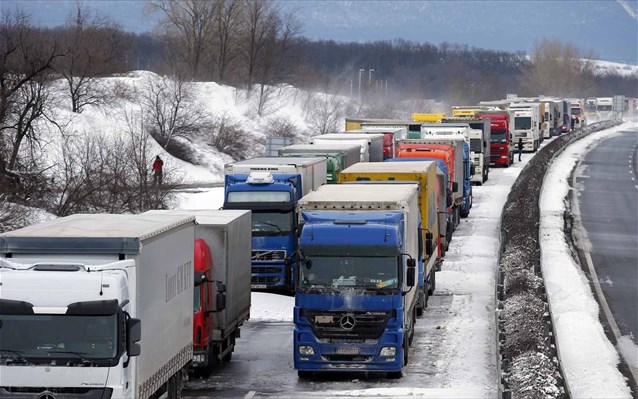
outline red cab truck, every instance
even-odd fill
[[[193,360],[191,366],[193,372],[200,376],[209,376],[217,365],[231,360],[236,339],[240,337],[240,328],[250,316],[251,296],[251,211],[245,210],[154,210],[146,212],[153,214],[190,215],[195,216],[194,275],[193,327]]]
[[[476,113],[476,117],[480,119],[490,119],[491,132],[490,147],[490,164],[508,167],[514,163],[514,153],[515,151],[510,128],[511,124],[511,114],[507,111],[501,111],[494,110],[490,111],[480,111]]]

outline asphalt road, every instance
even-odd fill
[[[613,136],[603,141],[586,155],[576,176],[580,221],[586,232],[591,246],[589,252],[600,286],[622,336],[630,335],[638,336],[638,255],[638,129]]]

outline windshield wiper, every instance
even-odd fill
[[[7,359],[7,365],[17,363],[28,364],[32,363],[28,360],[22,355],[23,351],[21,351],[6,349],[0,348],[0,352],[5,352],[13,354],[15,356],[10,357],[6,357]]]
[[[66,351],[49,351],[48,353],[49,355],[54,354],[72,354],[77,356],[81,359],[82,365],[86,365],[89,366],[95,364],[95,362],[83,356],[87,353],[72,351],[64,350]],[[68,362],[69,366],[72,362],[71,360]]]
[[[338,294],[342,293],[340,291],[332,287],[326,285],[316,284],[312,284],[314,285],[302,287],[304,291],[309,292],[316,291],[321,293],[326,291]]]

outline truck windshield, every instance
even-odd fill
[[[476,153],[481,153],[483,152],[482,145],[482,140],[480,139],[476,139],[472,138],[474,139],[470,139],[470,150]]]
[[[293,230],[293,212],[277,212],[261,211],[252,211],[252,232],[253,236],[282,235],[290,234]]]
[[[580,115],[581,113],[581,109],[579,108],[571,108],[571,114],[574,115]]]
[[[309,256],[300,268],[300,287],[305,288],[319,288],[323,287],[338,288],[346,287],[369,288],[381,288],[396,289],[399,285],[399,262],[397,257],[358,257],[336,256]]]
[[[12,353],[19,353],[21,358],[30,359],[98,360],[114,359],[117,355],[117,335],[118,320],[117,315],[86,316],[82,315],[0,315],[0,355],[4,360],[13,357]]]
[[[531,117],[515,117],[515,129],[518,130],[527,130],[531,129],[532,124],[531,121]]]
[[[506,129],[495,129],[491,131],[491,139],[490,139],[492,143],[505,143],[507,142],[506,133]]]

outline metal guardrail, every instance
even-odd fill
[[[496,338],[497,350],[497,369],[499,397],[503,399],[511,399],[514,393],[510,388],[507,378],[510,371],[510,364],[503,356],[501,349],[505,341],[505,333],[502,328],[501,321],[501,315],[506,297],[505,288],[505,276],[502,271],[502,256],[505,252],[508,245],[508,238],[507,231],[503,225],[510,202],[509,196],[503,208],[500,221],[501,227],[501,234],[496,281],[495,312],[497,331]],[[542,322],[544,335],[548,353],[551,358],[555,363],[558,370],[557,387],[562,388],[565,398],[572,398],[571,391],[560,360],[560,352],[553,320],[554,320],[542,273],[540,258],[540,251],[537,251],[534,267],[534,274],[542,280],[538,293],[544,304],[545,310]],[[549,153],[548,165],[552,163],[556,157],[560,155],[568,145],[592,133],[618,125],[619,121],[606,121],[597,123],[581,128],[576,132],[559,136],[547,146],[540,150],[525,167],[513,185],[513,190],[524,178],[524,174],[534,167],[540,167],[541,158]],[[538,206],[543,178],[535,182],[539,187],[532,187],[526,186],[526,191],[532,191],[535,195],[535,202]],[[529,229],[529,235],[538,245],[539,235],[538,229]],[[538,163],[533,161],[542,153]],[[535,222],[539,225],[540,217]],[[541,209],[537,209],[539,216]]]

